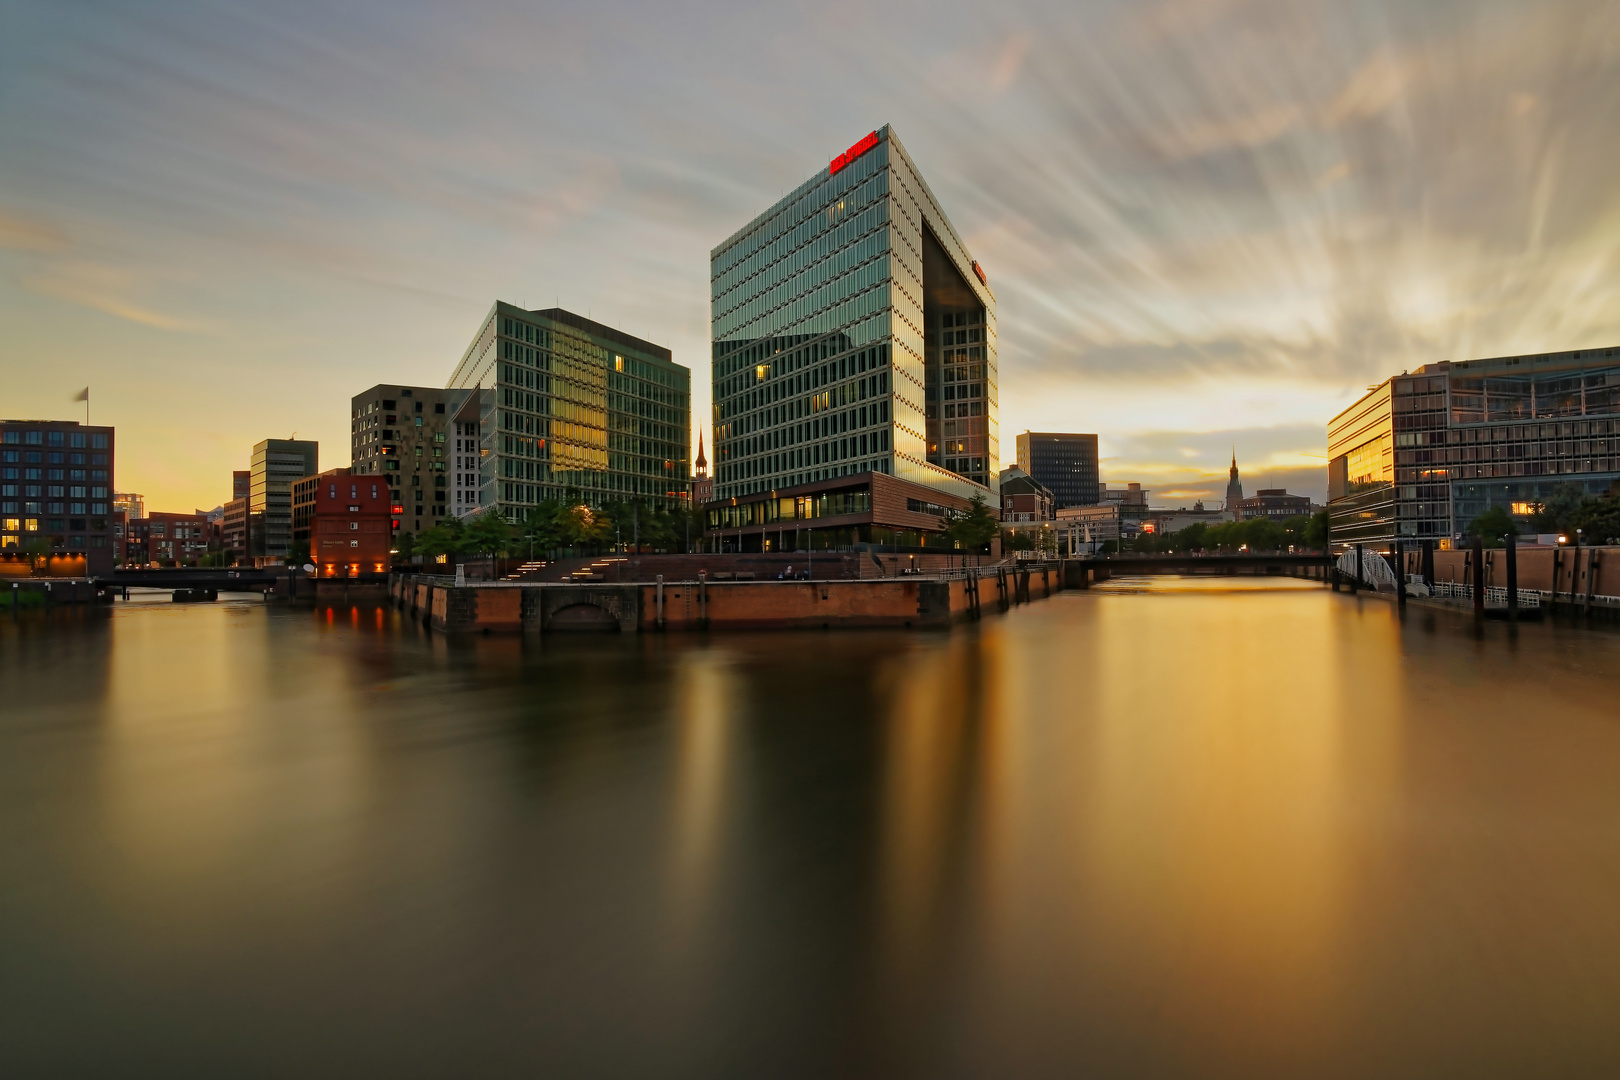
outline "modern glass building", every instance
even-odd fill
[[[686,499],[690,474],[690,370],[673,362],[670,350],[558,308],[532,311],[498,301],[490,311],[446,386],[466,395],[452,422],[451,504],[464,516],[495,506],[512,521],[521,520],[537,502],[562,498],[573,488],[591,505],[623,500],[637,500],[673,506]]]
[[[886,541],[872,530],[937,531],[934,509],[960,509],[976,493],[995,505],[999,455],[995,298],[986,279],[890,127],[868,135],[710,252],[715,498],[731,509],[710,512],[712,530],[736,529],[745,548],[813,526],[799,517],[802,504],[820,507],[825,494],[868,509],[838,514],[860,539]],[[882,505],[931,507],[885,522]],[[879,494],[858,477],[891,477]]]
[[[1500,506],[1524,521],[1561,486],[1574,484],[1587,494],[1603,494],[1620,476],[1620,347],[1430,364],[1388,380],[1373,389],[1329,423],[1329,507],[1333,545],[1389,542],[1398,537],[1436,539],[1443,546],[1462,538],[1469,523],[1491,506]]]
[[[262,530],[255,535],[262,543],[249,551],[252,555],[274,559],[285,558],[290,552],[293,537],[292,486],[298,480],[318,473],[318,443],[312,440],[268,439],[254,445],[251,463],[249,513],[262,521]]]
[[[115,436],[113,427],[84,425],[70,421],[0,420],[0,553],[9,562],[36,548],[47,548],[52,563],[74,564],[61,573],[110,573],[114,564],[112,496],[114,481]]]
[[[1101,501],[1097,435],[1027,431],[1015,437],[1018,467],[1051,492],[1057,508],[1096,505]]]

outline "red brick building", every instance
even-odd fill
[[[389,570],[392,532],[388,481],[382,476],[349,475],[345,468],[321,474],[315,496],[310,539],[310,557],[320,577],[343,577]]]

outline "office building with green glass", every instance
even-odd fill
[[[462,403],[451,420],[451,505],[461,517],[496,507],[512,521],[521,520],[535,504],[576,491],[588,505],[633,500],[674,507],[687,498],[690,484],[690,370],[673,362],[670,350],[559,308],[532,311],[499,301],[491,309],[447,384],[447,390],[463,392]]]
[[[711,533],[733,533],[746,551],[805,541],[816,530],[833,529],[842,542],[923,543],[940,531],[939,515],[960,510],[977,494],[995,506],[1000,454],[997,409],[996,301],[983,270],[973,258],[890,127],[885,126],[855,143],[816,174],[711,251],[711,311],[715,500],[708,515]]]

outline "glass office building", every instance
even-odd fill
[[[1016,437],[1017,466],[1052,493],[1056,508],[1097,505],[1101,500],[1097,434],[1086,434],[1025,431]]]
[[[690,371],[673,362],[670,350],[559,308],[532,311],[498,301],[489,312],[446,387],[466,394],[451,422],[451,503],[464,516],[495,506],[512,521],[521,520],[537,502],[563,498],[573,489],[590,505],[631,499],[672,506],[686,499],[690,473]]]
[[[771,530],[781,531],[780,507],[847,478],[871,474],[893,477],[912,490],[900,502],[956,507],[977,494],[995,503],[999,456],[995,298],[988,282],[893,132],[887,126],[867,136],[710,252],[715,499],[776,503]]]
[[[1329,506],[1333,544],[1387,543],[1397,538],[1435,539],[1443,546],[1462,539],[1469,523],[1491,506],[1501,506],[1528,527],[1528,519],[1560,486],[1575,485],[1587,494],[1603,494],[1620,476],[1620,348],[1607,348],[1431,364],[1389,379],[1329,422]]]

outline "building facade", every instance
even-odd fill
[[[340,469],[321,474],[312,486],[310,558],[319,577],[350,577],[365,573],[385,573],[390,566],[394,531],[391,495],[386,478],[381,474],[359,475]]]
[[[1263,517],[1279,521],[1295,517],[1308,516],[1319,509],[1306,496],[1292,495],[1281,489],[1257,489],[1256,495],[1237,501],[1234,519],[1240,521]]]
[[[4,420],[0,422],[0,550],[34,548],[59,562],[71,555],[75,564],[81,554],[86,574],[101,574],[113,570],[115,549],[112,499],[116,445],[113,427],[89,426],[70,421]]]
[[[249,513],[262,521],[262,529],[250,530],[249,551],[251,556],[273,561],[283,559],[289,554],[292,541],[292,484],[299,479],[318,472],[318,445],[315,441],[270,439],[254,445],[250,473]]]
[[[675,508],[689,498],[691,371],[673,361],[670,350],[559,308],[532,311],[496,301],[448,382],[448,389],[466,395],[455,416],[458,460],[466,464],[453,470],[452,506],[462,494],[469,514],[494,507],[511,521],[519,521],[539,502],[577,495],[589,505],[635,500]]]
[[[351,474],[385,477],[389,493],[392,531],[420,532],[458,514],[453,498],[455,458],[452,433],[457,414],[468,398],[467,392],[440,388],[379,384],[351,398]]]
[[[1083,434],[1027,431],[1015,437],[1018,467],[1050,491],[1059,507],[1095,505],[1100,502],[1100,478],[1098,458],[1098,437],[1094,434]]]
[[[1390,379],[1372,389],[1328,424],[1330,536],[1335,549],[1351,543],[1386,544],[1398,538],[1431,538],[1445,545],[1462,539],[1470,522],[1492,506],[1501,506],[1528,527],[1528,519],[1560,486],[1573,485],[1586,494],[1602,494],[1620,478],[1620,347],[1430,364]]]
[[[324,482],[350,476],[351,470],[347,467],[340,467],[302,478],[294,482],[292,489],[293,537],[295,547],[301,546],[306,555],[313,553],[313,530],[319,486]]]
[[[205,512],[179,513],[154,511],[145,517],[128,519],[125,525],[123,561],[127,567],[196,565],[207,553],[212,530]]]
[[[832,490],[863,497],[870,508],[853,525],[857,539],[888,543],[891,533],[938,533],[939,520],[902,509],[909,505],[960,508],[976,495],[995,506],[998,467],[996,301],[982,268],[975,262],[892,130],[886,126],[866,137],[711,251],[711,317],[715,499],[729,505],[724,515],[711,508],[710,527],[723,531],[732,517],[756,521],[743,529],[744,543],[758,543],[792,519],[806,538],[821,526],[813,518],[783,518],[784,508],[813,505]],[[883,519],[884,507],[902,507],[894,520]],[[730,512],[756,503],[760,511]]]
[[[1030,476],[1020,466],[1000,471],[999,484],[1001,504],[1001,520],[1005,523],[1024,524],[1052,521],[1057,507],[1054,493]]]

